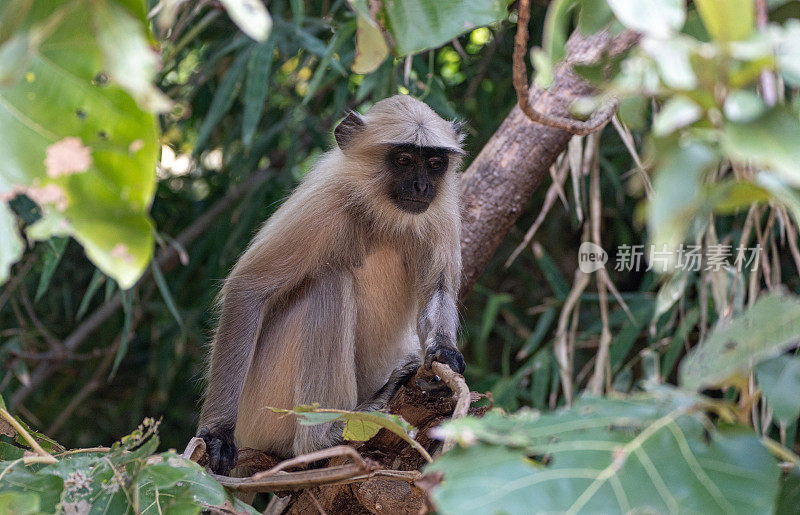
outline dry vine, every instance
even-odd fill
[[[530,19],[530,0],[520,0],[518,14],[518,22],[514,45],[513,60],[513,84],[517,93],[518,105],[525,115],[532,121],[551,127],[562,129],[577,135],[587,135],[600,129],[609,121],[616,111],[618,103],[615,99],[610,100],[596,111],[589,120],[583,121],[551,115],[546,115],[535,110],[530,103],[528,81],[526,67],[524,60],[527,53],[529,36],[527,27]]]

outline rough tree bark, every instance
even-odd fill
[[[461,243],[463,265],[460,297],[464,298],[484,269],[502,240],[520,215],[556,158],[566,149],[571,134],[565,130],[549,127],[531,121],[516,105],[464,173],[461,180],[462,207],[463,211]],[[536,111],[546,115],[570,117],[569,107],[575,100],[592,93],[592,87],[572,72],[573,64],[597,62],[604,53],[614,55],[630,47],[637,37],[628,31],[611,40],[606,30],[587,37],[575,31],[567,42],[568,56],[554,70],[554,81],[548,89],[530,88],[530,103]]]

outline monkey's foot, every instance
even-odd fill
[[[425,369],[430,369],[434,361],[447,365],[454,371],[460,374],[463,374],[466,364],[461,352],[456,348],[452,346],[444,344],[440,344],[435,342],[427,348],[425,355]]]
[[[197,436],[205,441],[209,462],[209,467],[214,474],[224,475],[228,475],[230,471],[236,464],[238,453],[236,446],[233,439],[233,431],[228,431],[211,429],[207,427],[202,427]]]

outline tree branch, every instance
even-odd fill
[[[461,177],[462,219],[461,247],[463,260],[461,299],[465,297],[507,233],[520,215],[559,154],[564,151],[572,135],[565,129],[541,125],[530,120],[518,104],[511,112]],[[586,37],[575,30],[567,43],[567,57],[555,68],[553,84],[546,90],[535,88],[529,91],[526,100],[534,110],[550,119],[568,116],[570,104],[576,99],[592,93],[592,87],[572,72],[573,64],[597,62],[603,55],[616,55],[633,46],[639,37],[633,32],[625,32],[612,39],[606,30]]]

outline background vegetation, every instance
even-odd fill
[[[760,12],[751,0],[681,2],[562,1],[534,3],[530,28],[536,83],[545,86],[573,26],[591,33],[610,23],[615,34],[630,28],[644,37],[631,51],[578,71],[599,86],[598,96],[575,107],[585,113],[613,97],[620,101],[620,114],[598,134],[574,139],[461,307],[463,347],[471,389],[492,392],[495,405],[510,412],[526,407],[548,411],[577,402],[577,409],[540,416],[524,410],[514,420],[494,413],[482,422],[466,420],[446,428],[464,444],[435,465],[452,478],[435,494],[444,511],[476,510],[463,488],[512,512],[535,501],[554,510],[623,509],[660,496],[659,511],[688,506],[697,511],[771,510],[796,503],[797,468],[800,361],[789,351],[798,341],[800,251],[797,244],[800,129],[796,89],[800,82],[800,2],[772,1]],[[466,121],[468,153],[476,156],[517,101],[511,78],[517,5],[474,1],[388,3],[377,11],[368,2],[271,0],[268,13],[247,2],[108,2],[8,0],[0,13],[0,154],[10,157],[0,170],[2,240],[0,252],[0,353],[3,365],[0,392],[13,413],[69,448],[112,444],[147,417],[160,418],[161,448],[182,448],[195,431],[205,348],[214,325],[213,300],[225,275],[256,230],[331,142],[331,129],[347,109],[364,110],[381,98],[402,92],[422,98],[443,116]],[[708,247],[760,245],[759,266],[727,266],[690,273],[614,269],[617,247],[650,243],[676,248],[682,242]],[[534,473],[525,456],[559,466],[541,482],[566,480],[558,499],[534,487],[495,497],[470,475],[476,461],[492,462],[496,479],[511,482]],[[607,275],[578,273],[578,247],[591,240],[611,252]],[[673,459],[685,456],[663,483],[684,485],[694,503],[669,498],[646,463]],[[42,165],[54,142],[72,136],[82,138],[64,149],[72,166]],[[559,473],[597,460],[607,483]],[[713,472],[713,460],[754,479],[748,486]],[[605,441],[585,454],[556,442]],[[623,449],[617,468],[603,469],[609,449]],[[593,423],[569,426],[577,412]],[[609,396],[577,400],[581,391]],[[699,449],[704,438],[712,438],[717,446]],[[549,426],[568,420],[564,434]],[[781,472],[770,452],[786,464]],[[661,429],[677,436],[667,443]],[[87,146],[93,159],[80,161]]]

